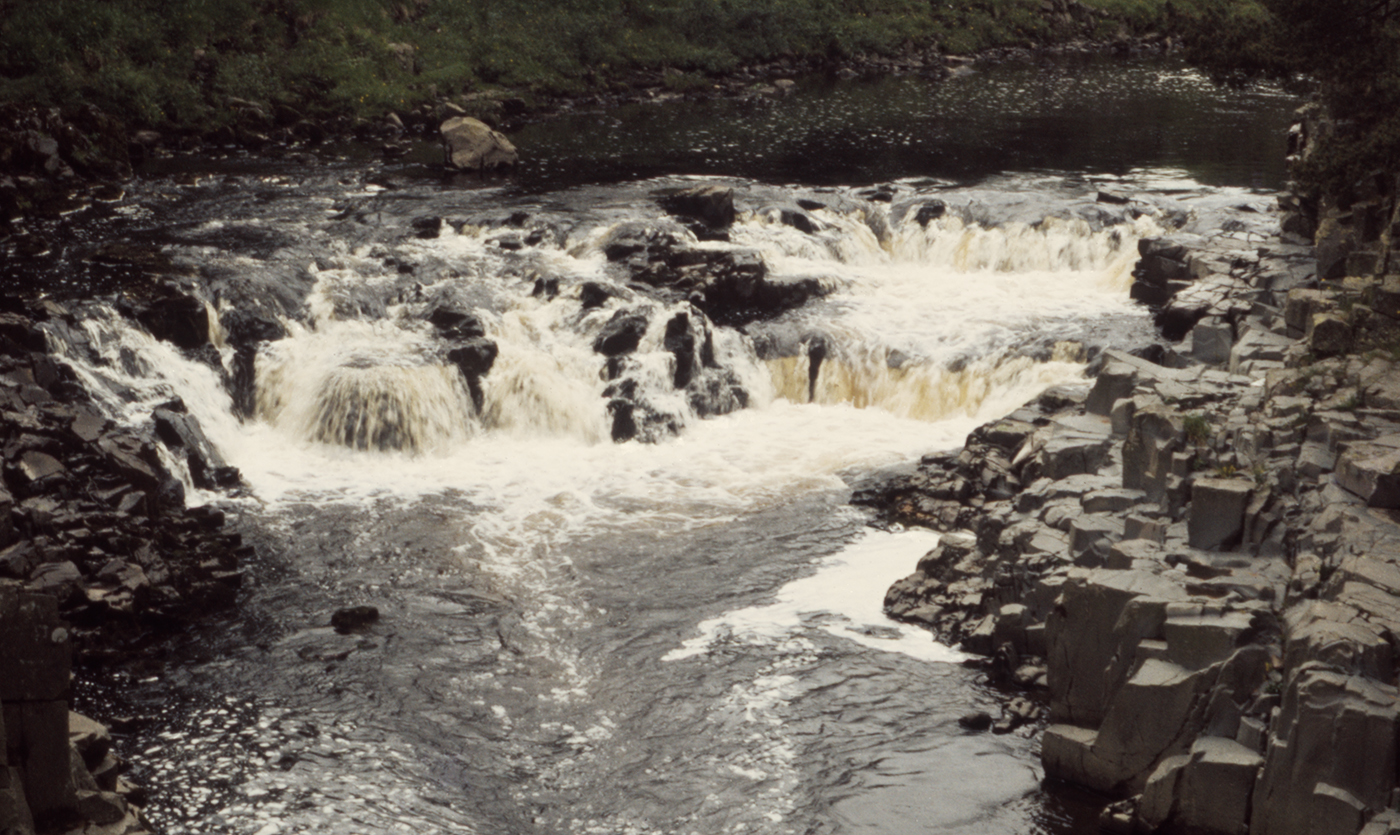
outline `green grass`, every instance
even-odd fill
[[[1214,0],[1087,0],[1081,5],[1107,14],[1078,13],[1070,22],[1044,12],[1041,0],[458,0],[53,0],[0,0],[0,100],[67,107],[90,101],[138,126],[213,128],[237,120],[228,97],[289,105],[311,115],[343,114],[370,117],[460,93],[497,88],[544,96],[603,88],[634,71],[672,69],[667,86],[682,90],[702,87],[707,79],[740,66],[779,59],[897,54],[935,46],[946,55],[1002,46],[1027,46],[1092,36],[1161,31],[1206,14]],[[394,45],[413,47],[407,68]]]

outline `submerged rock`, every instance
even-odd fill
[[[344,634],[366,626],[378,620],[380,616],[379,610],[375,607],[370,605],[359,605],[338,610],[332,615],[331,624],[337,632]]]

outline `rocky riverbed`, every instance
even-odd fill
[[[926,458],[915,472],[855,498],[881,508],[889,520],[947,531],[941,543],[887,593],[886,610],[986,659],[992,680],[1031,696],[1009,698],[1002,717],[969,716],[966,725],[1006,732],[1027,721],[1043,721],[1042,757],[1047,776],[1091,789],[1104,797],[1106,830],[1232,833],[1386,833],[1400,828],[1394,805],[1400,708],[1396,696],[1395,638],[1400,620],[1400,319],[1400,280],[1387,276],[1318,282],[1314,252],[1289,233],[1256,238],[1238,229],[1142,240],[1133,296],[1158,305],[1157,323],[1175,344],[1140,356],[1106,350],[1091,385],[1052,390],[1028,407],[974,431],[961,451]]]
[[[4,486],[0,488],[0,609],[0,700],[4,706],[0,770],[0,828],[7,832],[68,831],[123,833],[142,830],[133,804],[142,794],[120,777],[125,764],[112,753],[112,741],[105,728],[69,711],[72,671],[122,665],[158,674],[162,667],[161,646],[187,628],[233,606],[241,580],[239,536],[223,531],[223,513],[206,507],[187,508],[180,467],[198,473],[198,485],[235,486],[239,473],[223,464],[181,403],[171,402],[152,416],[153,431],[144,434],[112,424],[91,401],[72,371],[49,353],[47,329],[76,333],[77,322],[65,308],[53,302],[27,303],[8,297],[0,321],[0,425],[4,440]]]

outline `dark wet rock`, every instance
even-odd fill
[[[414,232],[414,236],[421,239],[435,239],[440,236],[443,223],[442,218],[437,216],[415,218],[409,223]]]
[[[476,337],[462,342],[449,349],[446,355],[447,359],[458,367],[467,383],[475,407],[479,413],[484,406],[484,391],[481,380],[492,368],[499,352],[497,343],[493,340],[482,337]]]
[[[424,317],[445,339],[454,340],[473,339],[485,336],[485,329],[475,311],[475,306],[465,300],[446,296],[431,303]]]
[[[274,341],[284,338],[287,334],[285,326],[274,316],[264,313],[243,308],[231,308],[220,315],[220,324],[224,331],[228,342],[236,346],[254,346],[260,343]]]
[[[173,451],[183,452],[195,486],[205,489],[231,488],[242,482],[238,469],[229,465],[205,434],[196,417],[185,412],[181,403],[181,409],[159,408],[152,413],[157,436]]]
[[[694,236],[674,221],[631,221],[619,224],[609,231],[601,243],[601,248],[608,261],[634,260],[640,267],[655,261],[663,261],[671,251],[682,245],[687,245]]]
[[[675,356],[675,368],[673,380],[675,388],[685,388],[707,368],[716,366],[711,332],[704,325],[703,317],[695,318],[686,313],[678,313],[667,323],[664,338],[664,348]]]
[[[580,301],[582,309],[588,310],[603,306],[608,300],[619,296],[619,292],[609,285],[591,281],[583,283],[580,287]]]
[[[645,311],[631,310],[619,310],[605,325],[595,340],[593,346],[595,351],[608,357],[615,357],[631,353],[636,350],[649,325],[649,319]]]
[[[922,205],[915,211],[914,220],[922,226],[926,226],[930,221],[939,219],[943,217],[947,214],[947,206],[945,202],[940,200],[933,200]]]
[[[359,605],[338,610],[332,615],[331,623],[335,630],[343,634],[362,628],[377,621],[380,616],[379,610],[374,606],[366,605]]]
[[[446,357],[461,369],[463,374],[468,378],[479,377],[489,373],[498,354],[497,344],[492,340],[482,337],[478,337],[459,344],[449,349]]]
[[[962,728],[972,731],[984,731],[990,729],[993,724],[993,717],[988,713],[984,711],[980,711],[972,713],[966,714],[958,718],[958,723]]]
[[[555,277],[541,277],[536,280],[532,290],[532,295],[537,298],[552,299],[558,295],[560,288],[559,278]]]
[[[697,219],[712,229],[722,229],[732,224],[736,215],[733,189],[719,186],[697,186],[659,197],[658,202],[664,210],[673,215]]]
[[[795,207],[787,206],[766,210],[776,215],[779,222],[807,234],[814,234],[825,228],[826,224],[817,219],[810,213],[811,209],[800,206]],[[812,204],[812,209],[819,208],[823,204]]]
[[[209,323],[207,307],[201,299],[185,295],[174,295],[153,301],[143,310],[137,314],[137,318],[153,336],[185,349],[195,349],[209,343]]]

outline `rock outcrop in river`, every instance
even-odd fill
[[[1105,351],[1091,386],[1053,390],[1025,409],[975,431],[960,452],[926,458],[916,474],[859,497],[897,520],[951,532],[886,598],[887,610],[991,659],[993,677],[1049,696],[1041,751],[1047,776],[1093,789],[1112,801],[1102,819],[1110,830],[1223,833],[1386,833],[1400,828],[1393,805],[1397,783],[1396,635],[1400,633],[1400,475],[1400,284],[1392,277],[1316,282],[1313,249],[1225,232],[1212,238],[1144,239],[1133,295],[1159,304],[1158,323],[1178,345],[1149,357]],[[997,729],[1010,730],[1030,713],[1011,705]]]
[[[115,835],[145,830],[132,803],[140,792],[120,778],[124,765],[111,751],[113,741],[102,726],[69,711],[73,663],[93,668],[126,662],[201,618],[232,606],[240,583],[238,535],[223,532],[223,513],[207,508],[186,508],[184,483],[171,468],[181,458],[197,487],[232,486],[237,480],[178,400],[157,409],[145,431],[114,424],[95,407],[73,373],[50,354],[47,333],[60,332],[74,345],[84,341],[69,311],[53,302],[42,302],[24,315],[18,302],[0,316],[0,434],[3,438],[3,480],[0,484],[0,704],[0,832],[74,831]]]

